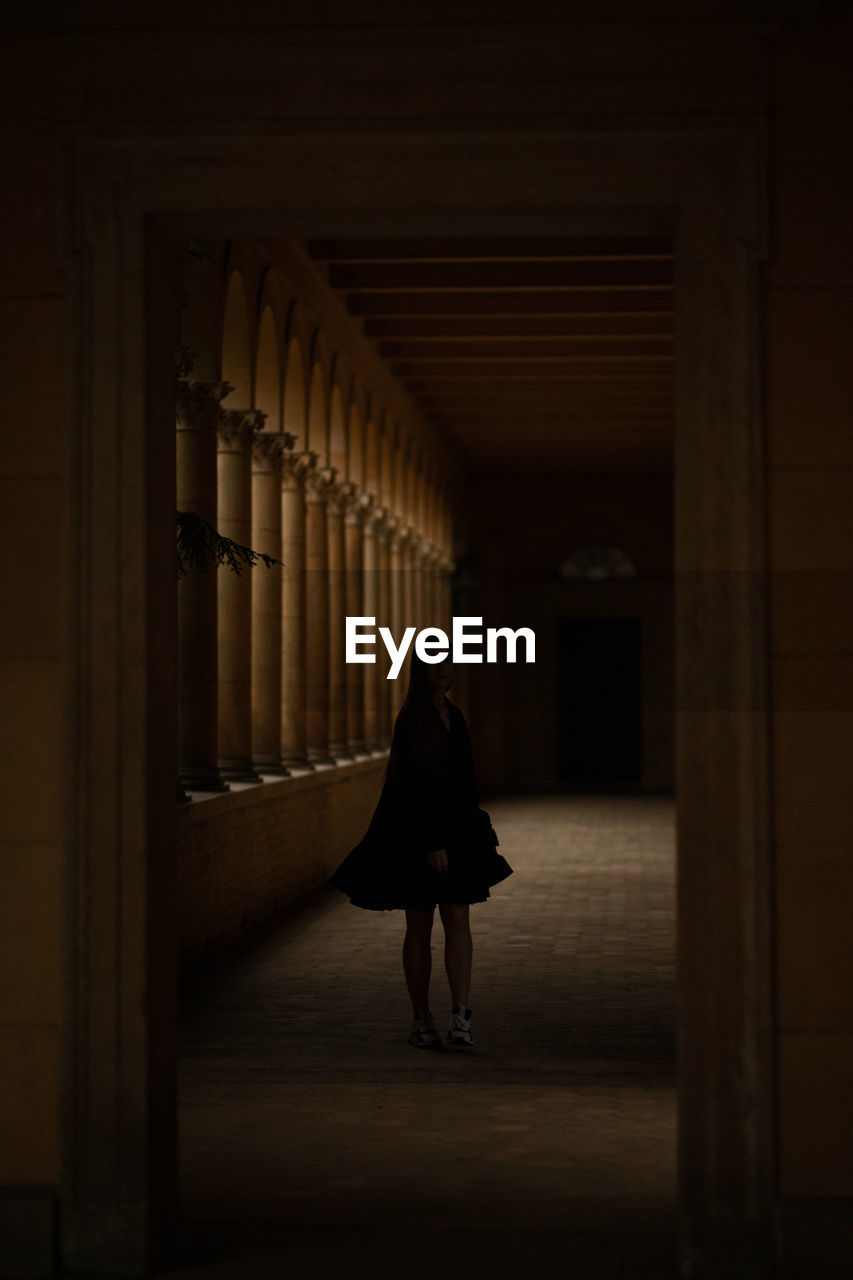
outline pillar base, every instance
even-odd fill
[[[283,766],[286,767],[289,773],[295,770],[312,770],[314,766],[309,760],[306,752],[300,752],[283,750],[281,758]]]
[[[262,782],[260,775],[255,771],[251,760],[246,758],[220,758],[219,763],[219,769],[223,778],[230,782],[258,783]]]
[[[354,758],[354,752],[349,744],[343,742],[329,743],[329,753],[334,759],[349,760]]]
[[[362,738],[358,740],[349,740],[347,745],[352,756],[363,755],[368,754],[368,749],[364,740]]]
[[[261,775],[281,777],[289,776],[290,771],[282,761],[280,757],[255,755],[252,761],[255,770]]]
[[[179,774],[179,784],[188,792],[196,791],[218,793],[227,792],[229,788],[218,768],[208,765],[188,765],[181,767]]]
[[[335,765],[336,761],[330,753],[328,746],[308,746],[307,749],[309,763],[313,765]]]

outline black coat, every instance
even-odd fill
[[[438,902],[476,902],[489,898],[489,887],[510,875],[512,870],[496,850],[497,838],[484,811],[479,808],[471,742],[463,713],[445,698],[451,728],[445,728],[438,710],[429,703],[404,705],[397,718],[383,788],[367,832],[330,879],[333,884],[349,896],[354,905],[372,909],[431,907]],[[426,855],[441,848],[447,849],[449,870],[445,874],[431,870]]]

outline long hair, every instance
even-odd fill
[[[438,664],[427,664],[414,651],[411,655],[408,688],[395,724],[390,753],[386,768],[386,776],[398,777],[402,764],[397,748],[401,734],[405,734],[409,748],[406,758],[410,766],[414,760],[418,766],[429,769],[436,765],[440,757],[444,732],[441,728],[433,703],[430,670]]]
[[[430,675],[433,667],[440,664],[428,664],[421,659],[416,652],[412,652],[410,660],[410,669],[408,689],[402,706],[419,706],[432,700],[432,694]]]

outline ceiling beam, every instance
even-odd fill
[[[500,360],[537,359],[618,359],[672,358],[673,343],[671,336],[651,337],[608,336],[591,338],[547,337],[518,339],[422,340],[413,339],[397,342],[383,341],[377,345],[378,354],[384,359],[409,363],[449,361],[460,362],[478,359]]]
[[[583,237],[560,238],[546,237],[519,240],[492,237],[476,239],[421,238],[407,239],[309,240],[306,245],[308,254],[317,261],[340,263],[461,260],[468,261],[615,259],[646,257],[672,258],[672,242],[666,237],[609,238]]]
[[[640,355],[636,356],[582,355],[577,357],[559,356],[537,358],[535,353],[524,357],[462,358],[449,358],[438,360],[424,359],[409,362],[397,361],[391,363],[391,373],[402,379],[434,378],[440,381],[483,377],[500,379],[533,378],[557,378],[588,375],[600,377],[632,378],[650,373],[667,375],[671,370],[673,359],[672,354]]]
[[[328,270],[328,283],[335,290],[368,292],[422,290],[432,292],[438,290],[487,290],[492,293],[508,290],[543,290],[672,287],[672,265],[670,260],[647,259],[608,260],[487,262],[424,262],[332,264]]]
[[[486,291],[414,291],[352,292],[346,296],[346,306],[352,316],[414,316],[516,316],[612,314],[652,311],[673,311],[674,292],[670,284],[643,289],[625,288],[578,290],[536,290],[505,293]]]
[[[455,340],[462,343],[490,338],[524,341],[547,337],[586,340],[623,338],[631,340],[652,336],[672,336],[674,320],[671,310],[617,313],[602,311],[598,314],[439,316],[405,316],[381,318],[366,318],[363,323],[363,334],[368,338],[406,342],[429,343]]]

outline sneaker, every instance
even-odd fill
[[[471,1027],[472,1012],[470,1008],[456,1006],[453,1010],[451,1015],[447,1040],[448,1045],[461,1046],[471,1046],[473,1042]]]
[[[434,1027],[431,1015],[423,1019],[413,1018],[409,1043],[418,1047],[427,1048],[435,1048],[440,1047],[441,1042],[438,1034]]]

